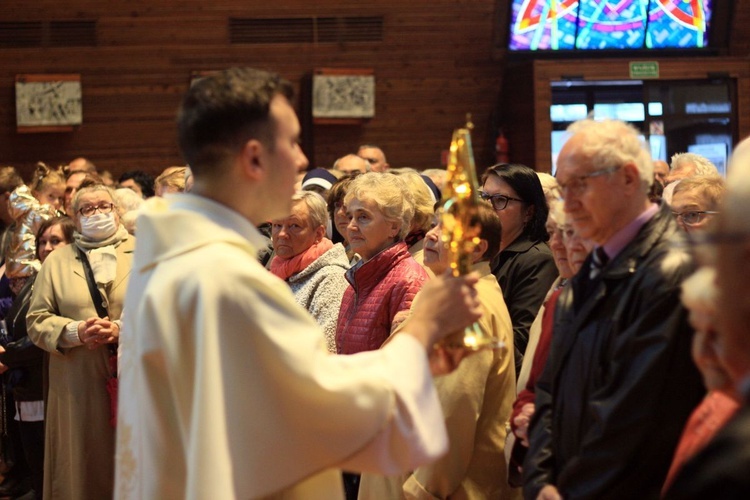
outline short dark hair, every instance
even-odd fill
[[[496,212],[489,203],[482,202],[478,204],[476,213],[472,218],[472,223],[478,222],[481,227],[479,238],[487,241],[488,245],[487,249],[482,256],[482,261],[490,261],[500,252],[501,238],[502,233],[501,222]]]
[[[337,209],[336,204],[343,202],[349,186],[355,177],[362,174],[360,171],[354,171],[344,176],[334,183],[329,191],[327,199],[327,205],[328,211],[332,225],[332,240],[335,242],[342,242],[346,240],[346,235],[340,234],[334,222],[334,215]]]
[[[56,225],[60,225],[66,243],[73,243],[75,227],[73,220],[69,217],[64,215],[44,220],[40,225],[36,233],[36,257],[39,258],[39,240],[46,230]]]
[[[132,170],[124,173],[118,178],[118,184],[128,180],[132,180],[140,186],[144,198],[149,198],[155,196],[155,180],[154,176],[146,172],[139,170]]]
[[[232,68],[202,78],[192,85],[183,100],[177,117],[178,142],[184,158],[197,178],[205,172],[225,165],[229,159],[236,155],[249,139],[256,138],[272,150],[274,145],[275,125],[270,114],[270,103],[277,94],[283,95],[291,102],[293,98],[293,88],[290,82],[273,73],[250,68]]]
[[[532,217],[525,225],[523,234],[535,242],[546,241],[550,238],[545,226],[549,210],[540,181],[535,171],[529,167],[521,164],[515,164],[499,163],[486,170],[482,176],[482,186],[490,176],[494,175],[508,184],[526,204],[532,205],[535,209]]]

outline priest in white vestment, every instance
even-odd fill
[[[339,469],[396,474],[438,458],[447,448],[446,433],[426,354],[443,335],[463,328],[480,316],[472,284],[477,280],[439,277],[423,291],[424,299],[403,328],[404,332],[384,349],[352,356],[329,356],[320,327],[294,300],[288,285],[265,270],[255,258],[264,241],[254,227],[267,220],[288,215],[296,173],[308,164],[299,146],[299,123],[290,104],[291,85],[275,75],[251,69],[232,69],[203,79],[189,90],[178,117],[180,146],[196,178],[192,193],[150,202],[138,222],[138,238],[120,338],[120,374],[115,497],[119,499],[194,498],[279,498],[332,499],[344,497]]]

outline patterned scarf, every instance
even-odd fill
[[[333,247],[332,241],[327,238],[322,238],[320,242],[314,244],[304,251],[297,255],[287,259],[275,256],[271,262],[270,269],[273,274],[285,280],[303,270],[308,266]]]

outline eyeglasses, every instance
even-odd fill
[[[98,211],[99,213],[106,214],[111,213],[115,205],[112,203],[102,203],[98,205],[90,205],[81,207],[78,211],[82,216],[89,217],[93,215]]]
[[[558,181],[558,185],[564,199],[568,193],[577,196],[583,193],[586,189],[588,185],[587,182],[588,179],[600,176],[612,174],[620,168],[620,166],[614,166],[578,176],[572,177],[568,182],[564,183]]]
[[[720,213],[717,211],[688,211],[679,213],[673,211],[672,214],[677,220],[682,221],[682,223],[688,226],[696,225],[703,221],[707,215],[712,215]]]
[[[510,201],[524,202],[524,200],[519,199],[510,197],[500,194],[491,194],[484,192],[480,192],[479,195],[481,199],[490,202],[494,210],[499,211],[504,210],[507,206]]]

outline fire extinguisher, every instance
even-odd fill
[[[509,163],[509,146],[508,141],[504,134],[503,130],[500,130],[496,139],[495,150],[495,157],[496,163]]]

